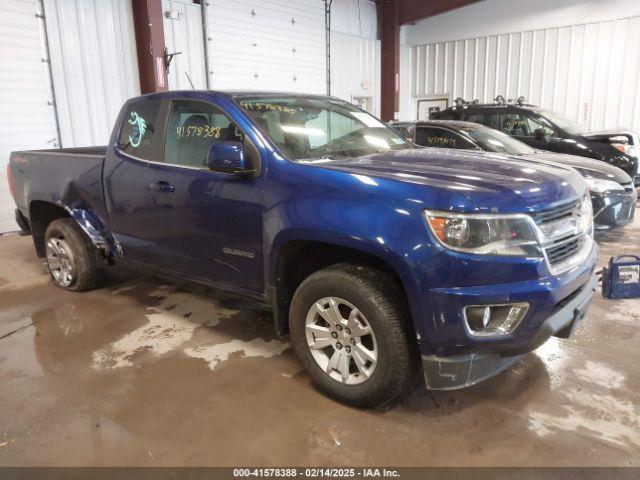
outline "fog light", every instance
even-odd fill
[[[471,305],[464,308],[464,317],[465,325],[469,334],[475,336],[501,336],[511,334],[519,325],[525,316],[529,308],[529,304],[525,302],[523,303],[493,305]]]

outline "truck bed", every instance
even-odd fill
[[[102,173],[106,152],[106,146],[72,148],[18,151],[11,153],[10,166],[13,187],[17,206],[24,218],[29,218],[30,207],[34,202],[41,201],[56,204],[68,210],[83,209],[92,210],[104,219],[106,215],[102,181]]]
[[[92,146],[88,147],[63,148],[53,149],[27,150],[13,153],[20,154],[32,154],[54,155],[77,156],[83,157],[92,156],[99,156],[104,157],[106,154],[106,146]]]

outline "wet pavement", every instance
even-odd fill
[[[640,466],[640,300],[605,300],[598,294],[576,335],[568,340],[553,339],[500,376],[477,386],[454,392],[428,392],[419,385],[391,411],[356,410],[329,400],[313,388],[285,340],[274,338],[270,313],[255,304],[199,287],[174,285],[114,269],[105,288],[77,295],[54,287],[34,252],[30,237],[0,236],[0,466],[11,465],[189,465],[303,465],[614,466]],[[600,237],[601,265],[613,254],[640,253],[640,215],[633,226]]]

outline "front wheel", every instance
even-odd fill
[[[326,268],[312,274],[300,284],[292,299],[289,321],[293,346],[305,368],[316,385],[330,396],[342,402],[361,407],[368,407],[388,404],[394,400],[406,389],[415,365],[413,341],[408,328],[398,286],[385,274],[377,270],[352,264],[338,264]]]

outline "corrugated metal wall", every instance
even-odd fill
[[[106,145],[115,119],[124,101],[140,93],[131,0],[115,0],[111,1],[97,0],[44,0],[45,12],[62,146]]]
[[[640,88],[637,82],[640,75],[640,16],[617,20],[467,39],[411,47],[410,57],[411,71],[411,90],[413,97],[447,94],[453,99],[459,96],[469,100],[492,101],[499,93],[509,99],[524,95],[528,102],[562,112],[593,130],[625,126],[640,130]],[[413,117],[416,106],[413,98],[411,109]]]
[[[362,97],[371,97],[372,101],[371,114],[380,115],[380,41],[340,33],[331,32],[331,95],[353,102],[355,96]]]
[[[241,2],[229,0],[209,0],[206,5],[207,49],[209,64],[210,87],[221,89],[256,89],[294,91],[313,93],[326,93],[326,72],[324,9],[324,2],[320,0],[246,0]]]
[[[169,53],[177,53],[173,58],[169,70],[168,81],[169,89],[173,90],[180,89],[207,89],[202,16],[201,6],[184,0],[162,0],[165,44]]]
[[[47,63],[43,62],[44,54],[42,46],[41,20],[36,17],[36,12],[39,8],[39,2],[35,0],[3,0],[0,4],[0,88],[0,233],[18,229],[13,218],[14,202],[10,196],[6,179],[6,166],[11,151],[30,148],[53,148],[56,142],[56,131],[48,83]]]

